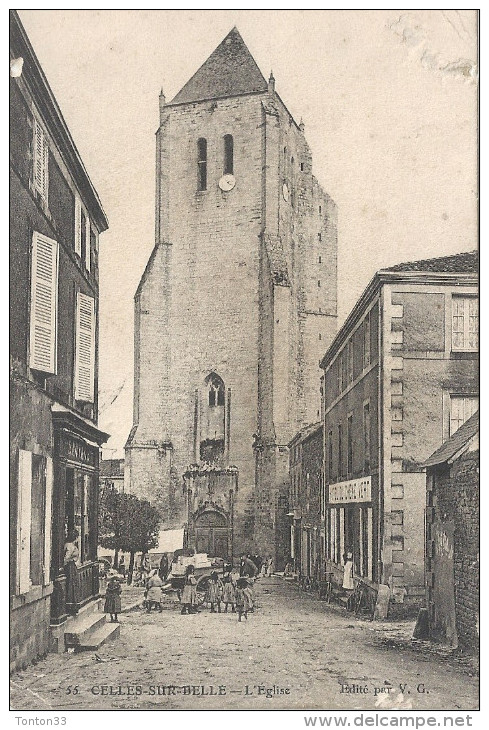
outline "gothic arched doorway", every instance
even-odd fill
[[[229,520],[225,514],[214,509],[206,509],[195,516],[194,520],[195,550],[199,553],[207,553],[209,556],[226,558],[228,556],[231,540]]]

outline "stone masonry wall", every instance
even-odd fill
[[[454,568],[456,623],[459,645],[477,650],[479,642],[478,624],[479,620],[479,542],[480,536],[479,513],[479,450],[465,454],[452,465],[449,480],[445,480],[443,486],[436,480],[437,511],[443,518],[453,519],[455,523],[454,544]]]

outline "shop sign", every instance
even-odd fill
[[[329,504],[342,503],[359,503],[371,501],[371,476],[351,480],[329,485]]]
[[[74,437],[64,432],[62,439],[61,448],[62,456],[74,461],[93,466],[95,465],[95,457],[94,448],[90,446],[81,440]]]

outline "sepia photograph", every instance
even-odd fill
[[[480,700],[479,667],[479,347],[478,10],[93,10],[10,10],[10,533],[9,537],[10,711],[60,720],[73,711],[277,711],[302,710],[298,725],[371,724],[364,719],[418,714],[430,724],[470,726]]]

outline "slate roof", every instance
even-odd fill
[[[383,271],[396,272],[418,271],[437,272],[472,273],[478,273],[478,251],[462,253],[453,255],[417,261],[401,263],[385,269]]]
[[[288,446],[294,445],[300,441],[305,441],[323,427],[323,422],[317,422],[313,424],[309,424],[305,426],[297,433],[289,443]]]
[[[243,40],[238,30],[235,26],[212,54],[176,95],[169,104],[189,103],[207,99],[220,98],[267,91],[268,86],[264,77]]]
[[[476,435],[479,430],[479,411],[476,411],[442,446],[433,453],[423,465],[424,467],[428,467],[446,463],[451,459]]]
[[[100,472],[100,477],[105,477],[124,476],[124,459],[122,458],[120,459],[104,459],[100,460],[99,464]]]

